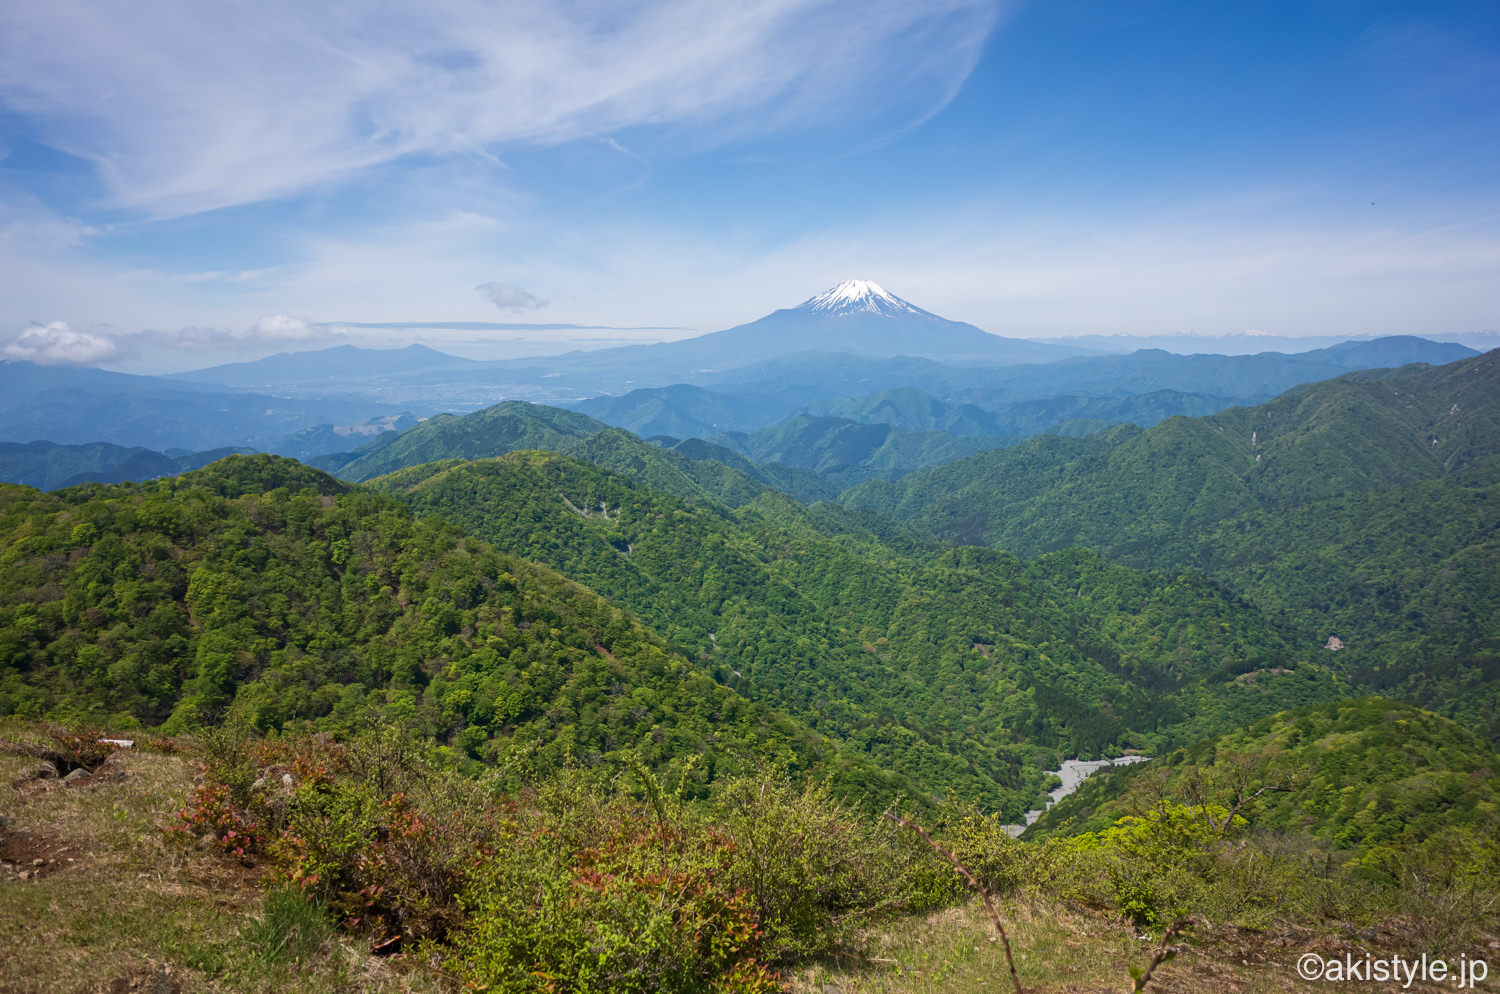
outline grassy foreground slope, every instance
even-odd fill
[[[622,776],[601,770],[526,777],[518,791],[498,773],[462,773],[448,756],[385,726],[333,740],[293,733],[260,739],[222,731],[194,740],[152,740],[102,758],[83,779],[61,782],[36,760],[0,747],[0,928],[15,940],[0,959],[0,991],[345,991],[368,990],[769,994],[852,990],[975,993],[1007,988],[1005,958],[978,903],[967,903],[955,873],[909,831],[833,802],[826,792],[761,774],[733,780],[715,800],[689,802],[644,770]],[[1370,726],[1421,718],[1389,702],[1355,702],[1315,728],[1348,763],[1338,771],[1339,795],[1416,798],[1432,783],[1469,779],[1448,821],[1417,818],[1390,842],[1362,849],[1295,829],[1272,834],[1235,819],[1221,832],[1203,826],[1220,798],[1178,781],[1162,787],[1146,816],[1103,826],[1100,831],[1030,842],[1006,838],[995,820],[956,808],[929,827],[986,884],[1007,924],[1021,982],[1028,991],[1128,990],[1130,969],[1146,965],[1166,923],[1186,916],[1193,925],[1150,989],[1218,993],[1326,989],[1295,974],[1302,953],[1339,961],[1493,949],[1500,849],[1493,831],[1493,771],[1468,769],[1476,744],[1433,720],[1403,739]],[[55,742],[56,729],[0,721],[0,745]],[[1366,762],[1373,752],[1388,759],[1407,744],[1394,777]]]
[[[192,796],[201,757],[138,750],[113,756],[94,776],[72,787],[36,776],[38,762],[0,751],[0,927],[8,939],[0,963],[0,992],[22,994],[147,991],[159,994],[212,991],[320,994],[336,991],[433,993],[446,990],[440,979],[372,955],[360,935],[341,935],[327,916],[271,892],[272,882],[260,872],[207,850],[180,848],[161,828]],[[0,741],[49,742],[38,727],[7,719],[0,722]]]

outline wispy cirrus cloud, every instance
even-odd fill
[[[649,3],[558,4],[537,0],[500,4],[443,0],[417,5],[377,2],[351,6],[268,0],[257,3],[205,4],[182,0],[48,2],[20,0],[0,6],[0,100],[29,120],[45,142],[94,163],[115,204],[169,217],[288,194],[414,153],[451,154],[509,142],[545,144],[608,136],[638,126],[685,126],[729,138],[892,112],[919,118],[949,99],[972,69],[1000,11],[1000,0],[746,0],[732,5],[666,0]]]

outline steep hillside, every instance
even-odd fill
[[[750,431],[794,413],[803,404],[800,396],[721,393],[686,384],[635,390],[618,397],[601,396],[573,405],[574,409],[642,436],[665,435],[679,437],[704,437],[732,431]]]
[[[656,445],[572,411],[513,400],[466,415],[437,416],[400,435],[384,435],[352,453],[314,460],[315,465],[344,479],[360,481],[426,463],[496,457],[513,451],[536,450],[560,452],[623,474],[648,487],[679,498],[709,500],[735,507],[744,504],[769,489],[781,490],[803,500],[831,499],[837,491],[813,472],[796,467],[756,464],[735,451],[696,439],[659,438]]]
[[[712,440],[733,448],[760,463],[813,471],[838,491],[869,479],[895,480],[922,468],[939,465],[978,452],[1014,444],[1018,439],[999,436],[975,434],[957,435],[945,430],[906,431],[881,422],[862,423],[850,419],[801,415],[751,434],[715,435]]]
[[[165,721],[168,730],[221,719],[228,711],[261,730],[301,721],[334,731],[356,730],[378,715],[410,725],[477,757],[517,749],[539,768],[599,761],[632,749],[653,765],[701,754],[708,777],[772,760],[805,770],[817,764],[850,774],[852,789],[889,790],[888,780],[866,765],[837,763],[832,742],[715,682],[616,607],[562,577],[439,523],[417,519],[390,498],[355,490],[288,460],[238,456],[172,480],[126,487],[89,486],[48,494],[10,485],[0,492],[0,714],[89,717],[119,727]]]
[[[718,678],[746,694],[781,706],[933,790],[1019,812],[1040,782],[1038,761],[1135,745],[1155,751],[1296,703],[1335,697],[1343,692],[1313,660],[1319,648],[1288,643],[1274,622],[1198,578],[1147,575],[1076,553],[1027,562],[990,550],[925,548],[830,506],[809,509],[771,492],[738,509],[684,502],[570,459],[543,453],[516,453],[494,460],[421,466],[373,482],[425,513],[438,514],[511,551],[536,559],[591,586],[699,656]]]
[[[1146,767],[1122,768],[1089,779],[1078,792],[1047,811],[1032,833],[1095,831],[1121,817],[1142,812],[1164,799],[1182,803],[1212,802],[1228,809],[1243,801],[1237,813],[1259,832],[1308,833],[1346,850],[1354,850],[1373,866],[1398,849],[1442,838],[1457,840],[1467,831],[1492,839],[1500,834],[1500,754],[1462,725],[1411,705],[1382,698],[1366,698],[1311,707],[1267,718],[1249,727],[1169,753]]]
[[[1094,439],[1038,439],[1010,449],[987,453],[914,475],[897,486],[867,485],[844,496],[847,505],[886,512],[942,535],[1030,552],[1083,544],[1121,555],[1170,543],[1182,529],[1224,519],[1246,511],[1439,479],[1467,485],[1500,479],[1500,351],[1443,367],[1361,372],[1297,389],[1259,407],[1231,409],[1207,418],[1174,418],[1146,431],[1121,428]]]
[[[353,453],[336,468],[340,477],[358,482],[418,463],[454,458],[465,459],[482,458],[520,449],[558,450],[572,442],[588,438],[608,427],[594,419],[570,411],[511,400],[468,415],[438,415],[393,438],[380,438]]]
[[[1174,419],[1148,430],[1121,428],[1084,439],[1043,438],[920,473],[894,483],[867,483],[843,495],[847,506],[887,512],[917,527],[960,541],[990,543],[1029,554],[1080,544],[1132,565],[1170,569],[1201,568],[1291,624],[1308,640],[1337,636],[1347,648],[1335,660],[1366,687],[1401,694],[1471,721],[1490,736],[1500,735],[1495,706],[1500,703],[1500,593],[1496,579],[1500,550],[1493,507],[1500,464],[1500,352],[1449,365],[1360,373],[1299,389],[1260,407],[1233,409],[1204,419]]]
[[[1115,424],[1126,423],[1149,426],[1170,417],[1208,415],[1231,405],[1226,397],[1167,390],[1123,397],[1064,394],[982,408],[971,402],[945,401],[909,386],[858,397],[811,403],[805,413],[845,418],[864,423],[884,423],[906,431],[943,431],[958,435],[1004,435],[1027,437],[1043,433],[1081,434]]]

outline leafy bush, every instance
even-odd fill
[[[642,991],[757,991],[779,989],[770,968],[851,943],[863,926],[911,907],[916,896],[911,870],[927,855],[889,828],[834,801],[826,786],[797,787],[780,776],[745,777],[724,785],[711,808],[702,810],[667,794],[648,770],[636,767],[645,797],[629,797],[616,786],[579,773],[551,781],[518,799],[496,827],[507,857],[491,861],[472,902],[472,924],[460,946],[461,972],[472,985],[494,990]]]
[[[969,807],[949,817],[947,829],[943,834],[944,843],[952,854],[970,870],[992,896],[1014,892],[1032,881],[1035,870],[1031,865],[1035,854],[1041,847],[1022,843],[1005,832],[1003,820],[998,816],[985,815],[976,808]],[[945,867],[947,877],[953,877],[952,872]],[[955,895],[962,892],[960,884]]]
[[[714,826],[733,840],[727,871],[731,882],[747,894],[767,936],[763,954],[774,962],[829,951],[851,942],[860,927],[910,907],[918,898],[914,868],[934,863],[927,851],[890,822],[865,816],[834,800],[826,786],[796,787],[780,777],[741,778],[724,787],[710,816]]]
[[[764,936],[753,903],[728,872],[736,844],[722,833],[655,817],[650,807],[620,798],[603,801],[585,796],[587,788],[575,781],[550,784],[529,804],[518,804],[495,828],[502,857],[489,860],[467,904],[472,919],[455,956],[458,972],[474,988],[496,991],[677,992],[710,990],[749,993],[780,989],[757,952]]]
[[[231,790],[226,784],[202,779],[194,790],[189,806],[176,812],[176,821],[167,828],[168,832],[185,840],[204,839],[224,853],[243,858],[253,857],[263,849],[263,839],[250,812],[234,804]]]
[[[436,945],[455,973],[479,989],[508,990],[761,992],[780,989],[772,968],[854,942],[863,926],[920,904],[930,856],[889,827],[834,800],[827,786],[797,786],[780,774],[724,781],[711,803],[684,800],[700,786],[687,768],[670,794],[642,762],[633,763],[633,779],[599,770],[567,770],[508,795],[497,788],[511,775],[492,770],[477,778],[458,772],[446,750],[416,742],[404,730],[382,726],[341,745],[321,736],[286,736],[255,740],[222,730],[205,736],[207,761],[192,808],[182,812],[173,830],[187,836],[210,834],[219,849],[246,860],[266,857],[286,891],[348,929],[360,931],[388,948]]]

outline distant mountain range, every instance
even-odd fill
[[[873,282],[852,279],[812,297],[795,307],[778,310],[756,321],[697,338],[658,345],[606,350],[623,359],[635,348],[648,351],[661,366],[695,372],[717,372],[811,349],[872,357],[912,356],[953,362],[1004,365],[1059,359],[1089,351],[1081,348],[1038,343],[992,335],[972,325],[945,319],[899,298]]]
[[[1197,333],[1086,335],[1036,339],[1043,343],[1082,348],[1091,348],[1108,353],[1125,354],[1142,349],[1161,349],[1178,354],[1250,355],[1270,351],[1293,353],[1336,345],[1348,340],[1345,336],[1290,336],[1251,332],[1218,335]],[[1444,334],[1441,342],[1464,345],[1477,351],[1485,351],[1500,347],[1500,331]]]
[[[446,354],[419,344],[414,344],[400,349],[367,349],[346,345],[320,350],[277,354],[260,360],[227,364],[173,375],[168,378],[193,383],[226,386],[242,389],[276,391],[295,385],[325,385],[332,381],[341,382],[348,379],[373,380],[436,369],[460,368],[478,365],[475,361]]]
[[[361,447],[374,432],[409,427],[414,417],[487,408],[502,400],[525,400],[567,407],[669,445],[694,437],[788,470],[823,473],[835,490],[867,478],[894,480],[916,469],[1041,433],[1083,435],[1123,423],[1148,426],[1175,415],[1200,415],[1266,400],[1293,386],[1363,368],[1449,362],[1474,353],[1469,348],[1408,337],[1349,342],[1298,354],[1190,355],[1143,349],[1127,355],[1079,355],[1079,349],[1003,338],[929,312],[867,281],[850,281],[745,325],[684,341],[506,362],[475,362],[417,345],[389,351],[350,346],[273,356],[160,378],[0,361],[0,441],[87,445],[100,442],[158,452],[250,448],[312,460]],[[114,464],[97,463],[78,471],[111,474]],[[18,479],[18,472],[0,463],[0,477]],[[809,492],[804,474],[793,481],[801,494]]]
[[[744,325],[682,341],[619,347],[547,357],[485,362],[466,361],[418,345],[401,350],[361,350],[347,346],[228,365],[176,375],[183,382],[276,391],[287,396],[359,396],[384,403],[399,403],[418,413],[476,409],[506,398],[554,403],[574,402],[599,394],[624,392],[636,387],[701,382],[704,377],[808,349],[870,357],[921,356],[953,363],[995,365],[1049,361],[1099,350],[1003,338],[924,310],[867,281],[851,280],[803,302]]]
[[[27,443],[0,443],[0,483],[15,483],[51,490],[88,482],[109,483],[147,480],[176,475],[200,468],[229,455],[251,450],[223,448],[202,452],[184,453],[176,450],[164,453],[140,447],[128,448],[103,442],[78,445],[61,445],[44,440]]]
[[[0,441],[25,442],[43,440],[61,444],[111,443],[119,446],[198,451],[224,447],[271,449],[288,436],[319,425],[361,425],[373,418],[400,416],[405,410],[359,397],[342,397],[334,393],[298,397],[274,396],[164,378],[115,373],[102,370],[41,366],[27,361],[0,361],[0,437]]]
[[[1297,355],[1183,356],[1147,349],[1125,356],[1082,357],[1002,368],[959,367],[922,359],[871,359],[843,354],[803,353],[755,364],[717,378],[712,387],[681,384],[595,398],[568,406],[644,436],[703,437],[760,461],[814,468],[838,478],[840,488],[870,478],[895,479],[913,470],[1044,433],[1081,436],[1123,423],[1148,427],[1173,416],[1205,416],[1230,407],[1263,402],[1296,385],[1335,377],[1351,370],[1404,365],[1412,362],[1445,363],[1476,354],[1463,346],[1399,337],[1338,345]]]

